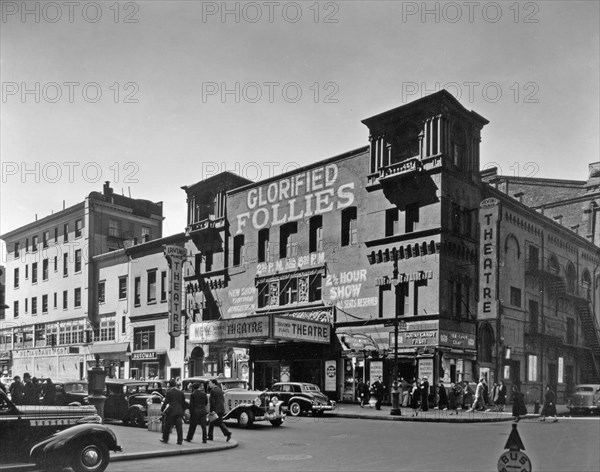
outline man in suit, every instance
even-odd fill
[[[39,398],[37,395],[37,391],[29,373],[25,372],[23,376],[24,383],[23,388],[23,397],[22,397],[24,405],[35,405],[39,404]]]
[[[16,405],[23,404],[23,385],[19,376],[15,376],[12,383],[9,388],[9,393],[11,397],[12,402]]]
[[[196,382],[192,385],[192,391],[190,399],[190,424],[187,436],[185,440],[190,443],[193,438],[197,425],[200,424],[202,432],[202,442],[207,444],[207,432],[208,396],[204,390],[204,388],[200,388],[200,383]]]
[[[177,388],[177,383],[173,378],[169,383],[170,389],[167,391],[161,410],[165,416],[162,438],[159,440],[164,443],[168,442],[169,436],[173,425],[175,425],[177,433],[177,444],[182,445],[183,435],[182,421],[185,409],[185,397],[183,392]]]
[[[230,441],[232,434],[223,423],[223,418],[225,411],[224,395],[222,390],[220,389],[218,381],[213,379],[214,380],[209,381],[210,397],[210,413],[217,413],[218,418],[210,423],[208,431],[208,440],[213,440],[213,431],[215,426],[219,426],[225,437],[227,442]]]

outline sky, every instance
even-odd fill
[[[403,2],[399,1],[266,1],[262,2],[124,1],[30,2],[0,1],[0,75],[2,90],[0,105],[0,234],[17,228],[79,202],[109,180],[116,193],[163,202],[164,236],[185,231],[186,203],[182,188],[228,169],[256,181],[369,144],[368,131],[361,120],[446,88],[466,107],[491,121],[482,131],[481,168],[495,166],[505,175],[587,180],[589,163],[599,161],[600,1]]]

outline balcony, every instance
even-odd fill
[[[223,246],[223,235],[227,225],[227,221],[225,217],[215,218],[213,214],[208,216],[210,217],[189,223],[186,229],[186,236],[190,237],[198,248],[202,248],[205,250],[210,250],[216,252],[221,251]]]

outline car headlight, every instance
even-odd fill
[[[258,407],[261,406],[262,402],[260,398],[261,397],[256,397],[253,403],[254,403],[254,405]]]

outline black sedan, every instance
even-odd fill
[[[327,411],[333,411],[336,407],[336,402],[329,399],[326,395],[322,393],[317,385],[311,383],[295,382],[282,382],[275,383],[269,393],[272,401],[278,400],[283,402],[282,408],[292,416],[299,416],[304,413],[321,414]]]

